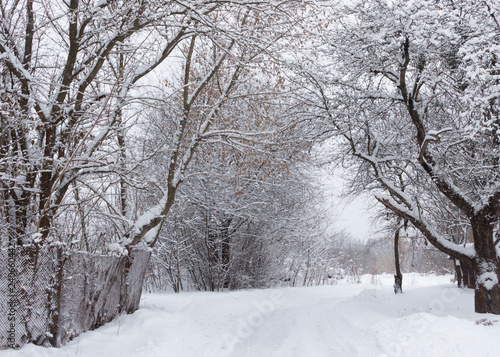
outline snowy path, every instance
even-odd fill
[[[87,332],[61,349],[47,349],[29,345],[18,351],[0,351],[0,356],[38,357],[60,356],[153,357],[159,356],[186,357],[261,357],[428,356],[497,356],[497,346],[500,336],[500,316],[473,314],[472,291],[460,291],[445,277],[415,277],[407,280],[414,285],[406,288],[403,295],[394,296],[391,285],[392,277],[379,277],[379,284],[344,284],[318,287],[257,290],[223,293],[146,294],[136,314],[122,316],[117,320],[94,331]],[[493,324],[488,326],[475,323],[484,317]]]
[[[231,356],[249,357],[254,356],[266,356],[271,350],[273,356],[294,357],[351,356],[365,356],[371,351],[376,350],[376,342],[366,328],[357,326],[347,319],[337,306],[332,306],[335,302],[329,301],[312,305],[306,304],[290,309],[285,309],[277,312],[264,321],[260,327],[251,335],[236,345]],[[358,344],[360,336],[364,340],[362,345]]]

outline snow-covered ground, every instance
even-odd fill
[[[128,356],[217,357],[268,357],[401,356],[498,356],[498,345],[500,338],[500,316],[473,313],[473,290],[459,290],[450,280],[450,276],[422,276],[414,274],[404,276],[404,294],[394,295],[392,288],[392,275],[365,276],[361,284],[342,283],[329,286],[259,290],[217,293],[144,294],[140,309],[132,315],[126,315],[94,331],[87,332],[60,349],[27,345],[19,351],[0,351],[0,356],[30,357],[43,356],[89,356],[124,357]]]

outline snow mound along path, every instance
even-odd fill
[[[27,345],[19,351],[0,351],[0,357],[8,356],[31,357],[44,356],[177,357],[265,357],[406,356],[498,356],[497,346],[500,335],[500,317],[493,315],[473,313],[473,290],[459,290],[447,277],[413,276],[413,286],[404,287],[404,294],[394,295],[390,277],[381,276],[377,286],[366,283],[352,285],[346,284],[301,288],[288,288],[216,293],[145,294],[139,310],[131,315],[126,315],[94,331],[87,332],[60,349]]]

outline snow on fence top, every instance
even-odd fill
[[[73,251],[62,245],[39,248],[31,247],[19,247],[0,250],[0,289],[0,349],[18,348],[27,343],[57,347],[63,345],[81,333],[99,326],[114,319],[122,312],[131,313],[138,309],[142,288],[142,283],[150,255],[150,251],[134,250],[128,255],[99,255]]]

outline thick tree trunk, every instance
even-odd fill
[[[498,283],[498,278],[499,274],[492,272],[487,272],[480,275],[478,280],[476,284],[475,293],[475,313],[490,313],[500,315],[500,287]],[[493,279],[488,279],[487,276],[493,277]]]
[[[490,313],[500,315],[500,287],[499,283],[500,273],[500,260],[497,255],[494,241],[492,215],[488,212],[482,213],[471,219],[474,241],[474,246],[477,256],[474,263],[474,268],[476,275],[475,298],[475,313]]]

